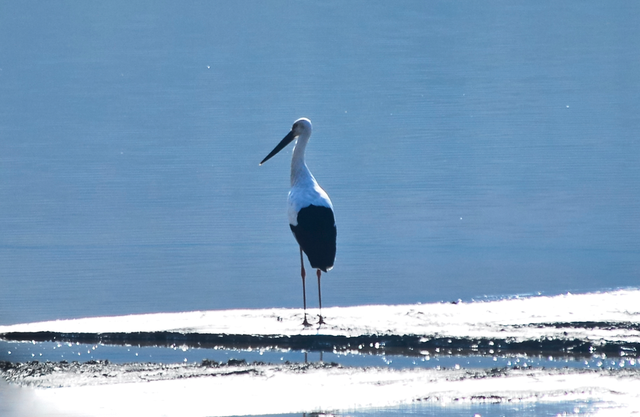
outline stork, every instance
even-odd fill
[[[306,307],[305,272],[303,256],[304,251],[312,268],[316,269],[318,285],[319,309],[319,324],[325,324],[322,314],[321,287],[321,274],[332,269],[335,261],[337,232],[332,204],[328,195],[319,185],[305,163],[305,150],[312,132],[312,124],[308,118],[300,118],[294,122],[291,130],[273,150],[261,161],[260,166],[279,152],[290,143],[296,140],[291,161],[291,188],[288,195],[288,217],[291,230],[300,247],[301,272],[303,293],[304,318],[303,325],[310,326],[307,318]]]

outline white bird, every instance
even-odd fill
[[[325,324],[321,310],[322,305],[320,283],[322,271],[326,272],[332,269],[335,261],[337,232],[332,204],[328,195],[319,185],[307,167],[304,157],[305,149],[312,132],[312,124],[308,118],[300,118],[294,122],[291,130],[273,150],[262,160],[261,165],[275,155],[290,143],[297,139],[293,151],[291,163],[291,189],[288,196],[288,216],[291,229],[300,247],[301,271],[303,289],[304,325],[309,326],[306,311],[305,271],[302,252],[306,253],[311,267],[317,270],[319,302],[319,324]]]

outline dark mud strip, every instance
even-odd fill
[[[333,352],[356,352],[365,354],[415,356],[422,356],[428,352],[432,355],[490,355],[519,354],[553,356],[567,356],[577,358],[589,358],[596,354],[604,354],[610,357],[637,357],[640,350],[640,343],[630,343],[601,340],[596,341],[576,339],[544,338],[533,340],[450,338],[409,335],[366,335],[353,337],[324,335],[296,335],[292,336],[272,335],[246,335],[156,332],[114,333],[68,333],[46,332],[15,332],[1,335],[2,339],[9,341],[55,341],[88,344],[124,345],[171,347],[178,345],[194,348],[250,349],[288,349],[300,351]]]
[[[523,325],[511,325],[510,328],[524,328],[522,327],[535,328],[577,329],[596,330],[606,330],[610,331],[615,330],[631,330],[640,332],[640,322],[612,322],[590,321],[584,321],[580,322],[565,322],[543,323],[534,323]]]

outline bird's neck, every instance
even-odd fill
[[[291,163],[291,186],[302,185],[306,183],[314,183],[315,179],[306,165],[304,156],[309,137],[300,136],[296,142],[293,152]]]

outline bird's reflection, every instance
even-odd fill
[[[305,351],[304,354],[304,363],[310,363],[308,359],[308,352]],[[321,363],[323,362],[323,351],[319,351],[319,357],[318,362]]]

